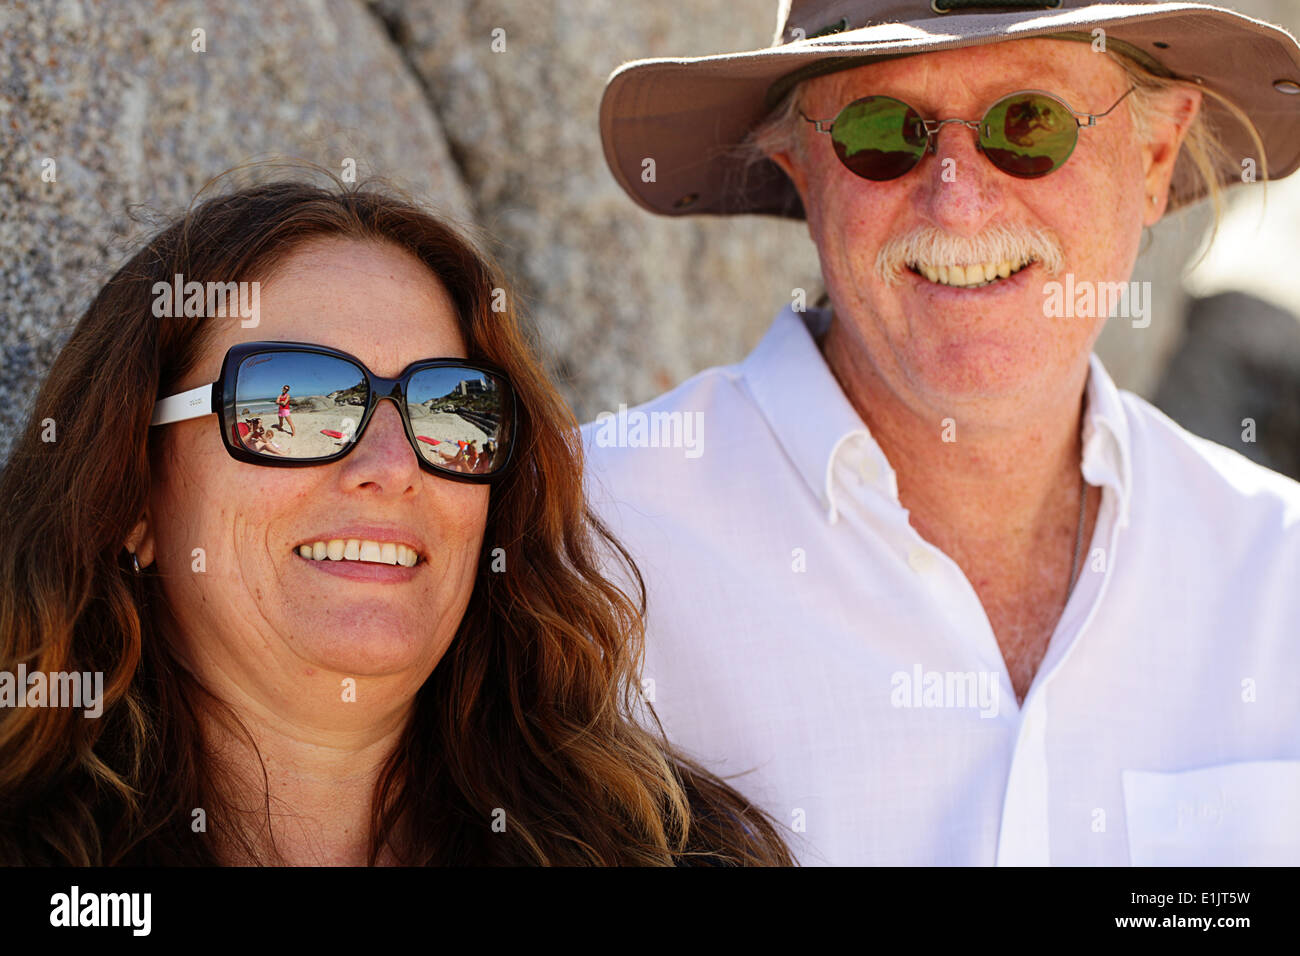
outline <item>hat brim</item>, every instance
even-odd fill
[[[768,111],[768,91],[781,79],[828,58],[899,56],[1064,33],[1090,34],[1095,27],[1104,27],[1108,43],[1114,39],[1148,55],[1174,76],[1198,81],[1233,102],[1252,119],[1266,148],[1268,178],[1280,179],[1300,168],[1300,95],[1289,95],[1274,88],[1276,80],[1300,81],[1300,46],[1286,30],[1230,10],[1191,3],[1095,5],[1046,14],[1035,12],[946,16],[939,20],[886,23],[754,51],[684,59],[646,59],[624,64],[611,75],[600,105],[600,128],[607,164],[623,189],[646,210],[665,215],[754,213],[802,219],[804,210],[790,181],[772,161],[749,162],[739,147]],[[1258,153],[1249,134],[1231,113],[1207,95],[1201,105],[1226,146],[1232,163],[1219,171],[1224,186],[1242,181],[1241,160]],[[1184,154],[1175,169],[1168,210],[1202,199],[1205,192]]]

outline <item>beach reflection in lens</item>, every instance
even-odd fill
[[[243,447],[265,456],[304,459],[327,457],[337,453],[353,439],[353,429],[347,423],[360,421],[369,394],[363,373],[355,365],[339,358],[296,352],[279,352],[252,355],[241,361],[236,386],[236,409],[238,420],[232,435]]]
[[[489,474],[500,467],[499,448],[505,436],[502,411],[505,400],[504,385],[495,376],[473,369],[458,367],[423,369],[412,376],[407,396],[407,405],[419,449],[426,461],[443,468],[468,474]]]
[[[981,134],[981,148],[997,166],[1009,174],[1021,178],[1036,178],[1057,170],[1071,154],[1078,137],[1078,124],[1064,103],[1042,94],[1028,93],[1009,96],[995,104],[986,115]]]
[[[843,108],[834,121],[832,129],[832,143],[838,157],[845,166],[860,177],[877,181],[885,181],[902,176],[917,164],[928,147],[928,140],[923,119],[915,110],[901,101],[885,96],[870,96],[857,100]]]

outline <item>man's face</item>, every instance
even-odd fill
[[[1138,252],[1142,227],[1158,219],[1177,143],[1169,157],[1139,141],[1126,102],[1092,128],[1081,130],[1073,153],[1061,168],[1037,180],[1017,179],[994,167],[977,148],[977,132],[954,123],[940,128],[936,150],[901,178],[880,182],[858,178],[837,161],[830,136],[804,129],[804,157],[778,157],[800,189],[841,335],[888,389],[923,416],[971,413],[996,406],[1011,408],[1050,397],[1051,390],[1077,386],[1106,315],[1044,316],[1045,285],[1052,281],[1127,282]],[[818,77],[803,84],[803,110],[808,117],[830,120],[850,101],[870,94],[890,95],[914,107],[925,119],[979,119],[993,103],[1010,92],[1033,88],[1055,94],[1077,112],[1103,113],[1130,85],[1118,63],[1081,42],[1026,40],[913,56]],[[988,255],[987,239],[999,229],[1042,237],[1026,249],[1059,248],[1063,270],[1051,276],[1043,260],[979,288],[964,288],[926,279],[926,267],[971,266]],[[876,268],[882,250],[913,234],[917,238],[895,285],[886,282]]]

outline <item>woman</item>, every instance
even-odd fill
[[[245,445],[254,451],[283,455],[285,451],[279,444],[274,441],[269,432],[261,425],[261,419],[252,419],[247,422],[251,432],[245,437]]]
[[[295,437],[296,433],[290,412],[290,385],[286,384],[277,398],[276,403],[278,407],[278,420],[275,427],[285,432],[285,425],[288,425],[290,437]]]
[[[457,452],[450,454],[440,450],[436,450],[435,454],[439,455],[446,463],[448,467],[460,471],[466,471],[468,443],[463,440],[459,440]]]
[[[94,720],[66,707],[0,710],[0,864],[787,864],[791,860],[772,823],[738,794],[632,721],[642,631],[636,604],[598,572],[598,548],[621,554],[638,589],[640,574],[585,507],[575,420],[530,354],[514,314],[491,310],[503,277],[465,238],[413,205],[373,190],[276,183],[210,199],[154,238],[102,288],[54,364],[0,481],[0,506],[15,540],[42,546],[0,549],[0,669],[104,672],[103,717]],[[239,408],[286,380],[332,423],[331,403],[367,400],[353,442],[314,444],[307,433],[284,458],[251,451],[230,433]],[[493,464],[480,475],[451,469],[427,444],[454,441],[457,423],[412,428],[412,407],[470,382],[483,393],[475,427],[492,432]],[[247,330],[231,319],[152,317],[153,283],[260,281],[260,325]],[[272,500],[242,490],[270,477],[278,490]],[[37,424],[56,417],[59,441],[42,442]],[[125,453],[117,436],[142,436]]]

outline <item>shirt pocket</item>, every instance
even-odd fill
[[[1186,772],[1166,773],[1124,770],[1122,774],[1130,863],[1137,866],[1236,865],[1300,865],[1300,760],[1229,763]]]

